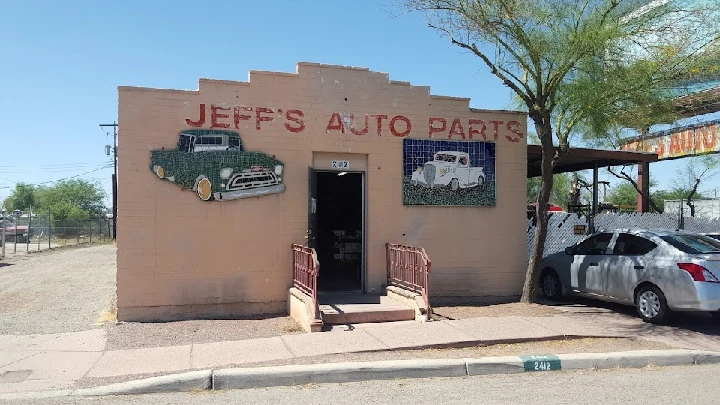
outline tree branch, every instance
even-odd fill
[[[658,213],[662,212],[655,203],[650,196],[643,193],[638,186],[636,181],[632,179],[629,175],[622,171],[620,174],[614,172],[611,167],[605,168],[613,175],[618,178],[624,180],[628,181],[642,197],[647,199],[651,207],[654,211]]]
[[[514,75],[510,76],[523,86],[527,92],[523,92],[523,90],[495,65],[483,52],[479,50],[475,44],[469,44],[462,42],[456,40],[448,30],[429,24],[429,27],[445,32],[451,38],[451,43],[460,47],[471,51],[482,60],[490,69],[492,74],[493,74],[502,80],[505,85],[509,87],[529,106],[533,104],[535,96],[525,84]]]

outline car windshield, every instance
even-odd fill
[[[455,162],[457,156],[445,154],[437,154],[435,157],[435,161],[440,161]]]
[[[661,239],[678,249],[686,253],[693,254],[697,254],[720,253],[720,242],[705,236],[691,235],[668,235],[666,236],[661,236]]]

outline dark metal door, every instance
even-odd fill
[[[307,240],[306,244],[312,248],[316,248],[316,240],[318,223],[317,210],[317,171],[311,167],[308,167],[308,226],[306,238]]]

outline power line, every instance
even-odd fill
[[[89,174],[100,170],[109,168],[113,167],[113,163],[109,163],[95,169],[79,174],[72,176],[66,177],[59,179],[48,181],[36,183],[25,183],[26,185],[33,186],[37,186],[50,183],[68,180]],[[6,178],[0,177],[1,178],[16,185],[20,183],[13,181]],[[11,188],[9,185],[4,187],[0,187],[0,189],[6,189]]]

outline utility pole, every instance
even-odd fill
[[[113,225],[112,237],[115,241],[117,233],[116,228],[117,230],[117,131],[118,125],[114,120],[113,124],[102,124],[98,125],[102,128],[107,127],[113,127],[113,152],[114,173],[112,177],[113,209],[112,207],[113,215],[113,219],[112,217]]]

